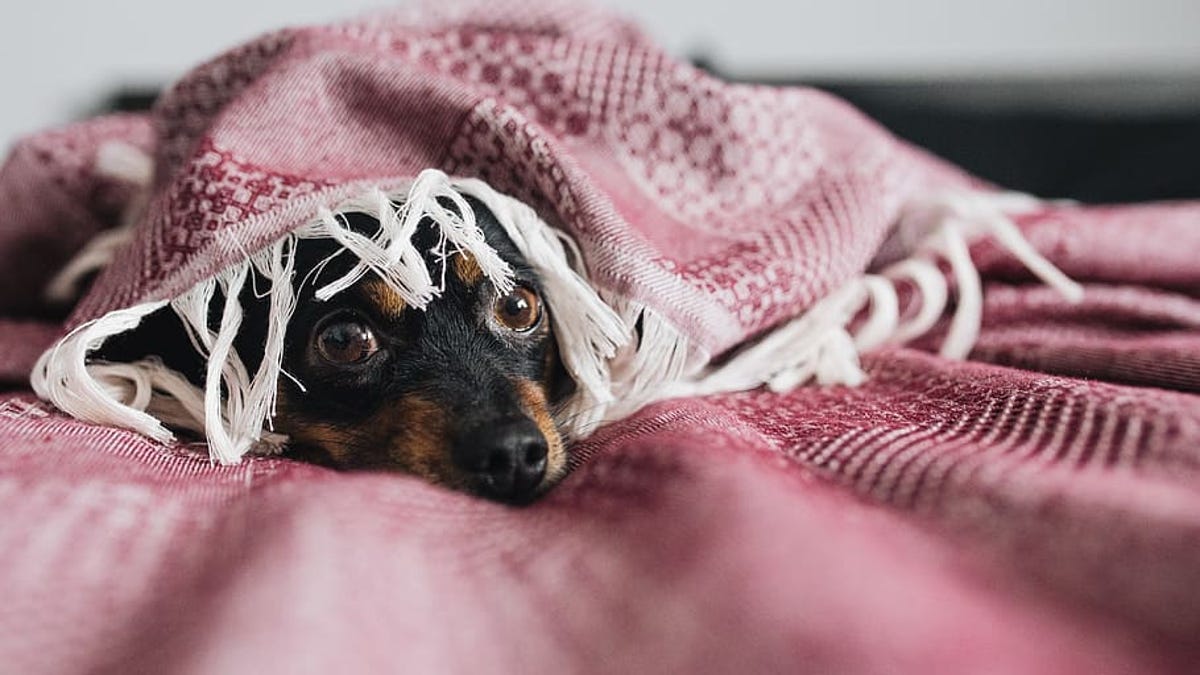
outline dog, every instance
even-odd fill
[[[567,451],[555,412],[575,388],[560,361],[540,281],[489,210],[477,200],[468,199],[487,242],[515,272],[514,290],[501,295],[466,252],[443,258],[435,252],[436,232],[431,223],[421,223],[413,240],[435,280],[444,275],[445,291],[423,310],[409,307],[392,288],[371,274],[325,302],[313,297],[322,279],[337,279],[357,262],[329,240],[302,240],[295,251],[297,307],[287,329],[274,430],[290,437],[285,452],[293,458],[339,469],[401,471],[447,487],[510,504],[528,503],[552,487],[566,471]],[[109,340],[98,356],[120,362],[154,355],[199,385],[205,368],[169,308],[148,317],[136,331]],[[270,304],[249,286],[240,297],[246,315],[234,345],[252,373],[261,357]],[[346,214],[347,226],[369,236],[380,224],[365,214]]]

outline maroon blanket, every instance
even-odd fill
[[[574,444],[575,471],[540,503],[515,510],[393,475],[344,474],[261,455],[219,467],[204,444],[168,441],[63,414],[28,390],[35,360],[69,328],[140,303],[172,300],[369,185],[407,185],[421,166],[489,180],[577,238],[596,286],[624,319],[652,317],[682,345],[656,384],[687,382],[727,349],[820,305],[836,288],[922,252],[905,229],[925,194],[984,186],[900,143],[844,105],[814,91],[726,87],[670,61],[627,25],[598,14],[554,8],[478,14],[424,13],[272,34],[186,76],[150,117],[106,117],[19,143],[0,176],[0,447],[0,663],[14,672],[366,672],[997,672],[1048,673],[1191,672],[1200,660],[1200,203],[1105,207],[1039,203],[1012,216],[1034,249],[1085,288],[1080,303],[1038,283],[1008,245],[967,237],[984,292],[977,338],[955,313],[905,347],[864,348],[862,384],[765,389],[656,401]],[[65,323],[49,320],[42,289],[77,250],[125,216],[135,233]],[[138,166],[96,168],[110,140],[157,156],[151,191],[138,193]],[[873,320],[855,304],[824,350]],[[932,354],[948,342],[973,348],[968,363]],[[913,286],[892,277],[903,314],[912,313]],[[829,351],[819,351],[811,377],[821,380]],[[964,298],[962,265],[947,274]],[[621,372],[602,373],[620,394]],[[777,386],[780,371],[752,372]],[[781,374],[808,373],[802,359]]]

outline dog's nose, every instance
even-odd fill
[[[528,418],[492,425],[483,425],[463,437],[455,446],[455,460],[461,469],[476,477],[484,495],[503,501],[518,502],[533,496],[536,489],[544,477],[547,465],[548,442],[541,432]]]

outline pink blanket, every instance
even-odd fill
[[[1006,248],[978,239],[970,254],[985,283],[982,320],[969,363],[930,354],[955,327],[947,320],[909,347],[888,346],[863,356],[865,383],[729,393],[656,402],[574,444],[575,471],[540,503],[515,510],[393,475],[343,474],[275,458],[249,457],[230,467],[213,464],[203,443],[170,442],[66,416],[27,390],[38,355],[64,332],[39,299],[54,270],[137,201],[130,182],[95,170],[97,150],[111,139],[156,154],[155,182],[135,236],[75,309],[70,326],[143,301],[170,298],[370,182],[383,184],[428,166],[485,179],[527,201],[578,239],[600,289],[660,318],[686,339],[688,360],[709,358],[811,307],[843,282],[888,259],[889,236],[905,205],[928,190],[980,188],[980,183],[895,140],[843,104],[815,91],[727,87],[671,62],[627,25],[601,15],[555,8],[399,16],[271,35],[193,71],[148,116],[106,118],[34,137],[18,145],[0,173],[0,396],[0,661],[11,672],[908,672],[1131,673],[1195,671],[1200,655],[1200,203],[1097,208],[1045,203],[1016,216],[1021,232],[1045,258],[1085,287],[1084,301],[1074,304],[1032,279]]]

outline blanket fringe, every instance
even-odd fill
[[[107,424],[136,431],[161,442],[173,441],[173,435],[159,420],[144,411],[150,397],[153,378],[133,364],[116,364],[130,366],[125,368],[107,368],[110,364],[90,364],[88,357],[111,336],[134,330],[145,317],[165,306],[166,300],[141,304],[111,312],[98,319],[79,325],[40,356],[31,375],[32,387],[38,396],[53,403],[60,409],[75,417],[100,424]],[[142,403],[141,409],[130,404]]]
[[[284,338],[296,305],[295,252],[301,239],[333,239],[357,261],[350,271],[317,289],[316,298],[326,301],[370,273],[384,281],[413,307],[424,308],[445,290],[445,266],[452,255],[470,254],[500,293],[513,287],[513,271],[486,242],[466,197],[483,201],[542,280],[562,363],[577,385],[576,393],[556,417],[567,437],[585,437],[600,424],[628,416],[649,403],[669,398],[746,390],[765,385],[779,392],[807,383],[857,385],[866,380],[858,355],[882,346],[907,342],[929,331],[944,314],[951,289],[937,262],[948,262],[958,301],[940,352],[949,358],[965,358],[978,335],[982,309],[982,286],[967,249],[970,239],[990,234],[1043,281],[1076,302],[1083,290],[1032,248],[1007,215],[1040,204],[1026,196],[972,192],[935,195],[912,201],[901,213],[894,236],[907,256],[876,274],[858,277],[718,365],[664,316],[641,303],[605,291],[603,298],[589,282],[584,259],[571,239],[542,220],[533,209],[475,179],[451,179],[438,170],[426,170],[402,191],[373,190],[334,209],[321,209],[310,222],[169,301],[149,302],[113,312],[78,327],[41,356],[31,379],[38,395],[78,418],[131,429],[166,443],[174,438],[164,423],[205,434],[213,461],[234,464],[248,452],[276,451],[287,439],[271,430],[282,366]],[[177,315],[195,349],[208,360],[202,389],[154,359],[121,364],[94,362],[90,356],[110,337],[136,328],[144,317],[167,306]],[[247,282],[267,279],[270,313],[263,357],[256,372],[250,374],[234,347],[243,311],[238,299]],[[412,236],[426,217],[437,225],[435,252],[442,262],[441,279],[434,279]],[[358,212],[378,217],[380,228],[370,236],[351,230],[345,215]],[[911,317],[901,318],[897,288],[902,281],[915,289],[917,308]],[[211,319],[220,295],[222,306],[215,327]]]
[[[481,180],[460,178],[453,183],[462,193],[479,199],[493,213],[512,241],[541,279],[563,365],[576,383],[578,390],[561,413],[559,423],[564,432],[573,437],[586,437],[604,418],[604,413],[614,401],[609,363],[630,340],[630,324],[602,299],[588,281],[583,259],[573,241],[559,230],[548,225],[527,204],[497,192]]]
[[[237,463],[247,452],[277,451],[287,438],[270,431],[274,415],[287,326],[296,307],[294,252],[301,239],[333,239],[359,262],[348,273],[316,290],[318,299],[327,299],[346,289],[368,272],[375,274],[415,307],[423,307],[444,290],[444,274],[436,284],[411,240],[419,222],[428,216],[440,227],[438,247],[444,267],[449,256],[466,252],[476,258],[485,276],[499,289],[511,289],[513,272],[487,244],[468,205],[441,171],[423,171],[411,185],[390,195],[375,189],[363,198],[342,203],[335,211],[321,210],[315,220],[279,239],[267,248],[205,280],[170,301],[150,302],[110,313],[79,326],[43,354],[30,378],[37,394],[77,418],[134,430],[165,443],[175,438],[163,423],[205,434],[212,459],[223,464]],[[92,355],[109,337],[135,329],[144,317],[167,306],[175,312],[196,351],[207,359],[203,388],[198,388],[154,359],[118,364],[93,361]],[[271,304],[263,357],[256,372],[251,375],[233,346],[244,316],[238,298],[255,273],[271,284],[265,295]],[[350,229],[343,215],[361,211],[378,217],[380,229],[370,238]],[[221,317],[214,328],[209,321],[220,295]]]
[[[720,365],[668,384],[654,400],[752,389],[765,384],[775,392],[785,392],[806,383],[860,385],[866,378],[859,361],[860,354],[890,344],[903,344],[928,332],[943,315],[949,300],[949,286],[937,263],[940,258],[949,264],[956,289],[956,306],[939,352],[944,358],[966,359],[979,335],[983,306],[982,284],[969,254],[969,242],[982,236],[991,236],[1036,276],[1072,302],[1081,302],[1084,290],[1040,254],[1025,239],[1009,215],[1039,209],[1042,202],[1026,195],[1012,193],[950,192],[912,200],[901,213],[895,235],[910,256],[886,268],[879,274],[867,274],[850,281],[812,306],[803,315],[770,332]],[[902,320],[899,314],[898,282],[910,281],[916,293],[917,310],[913,317]],[[850,324],[860,319],[854,332]]]
[[[700,371],[708,360],[709,355],[696,347],[675,325],[657,312],[641,303],[612,294],[606,294],[606,298],[628,326],[637,328],[637,341],[623,350],[610,364],[614,386],[614,403],[604,411],[597,422],[619,419],[633,413],[648,402],[669,396],[664,389]]]

